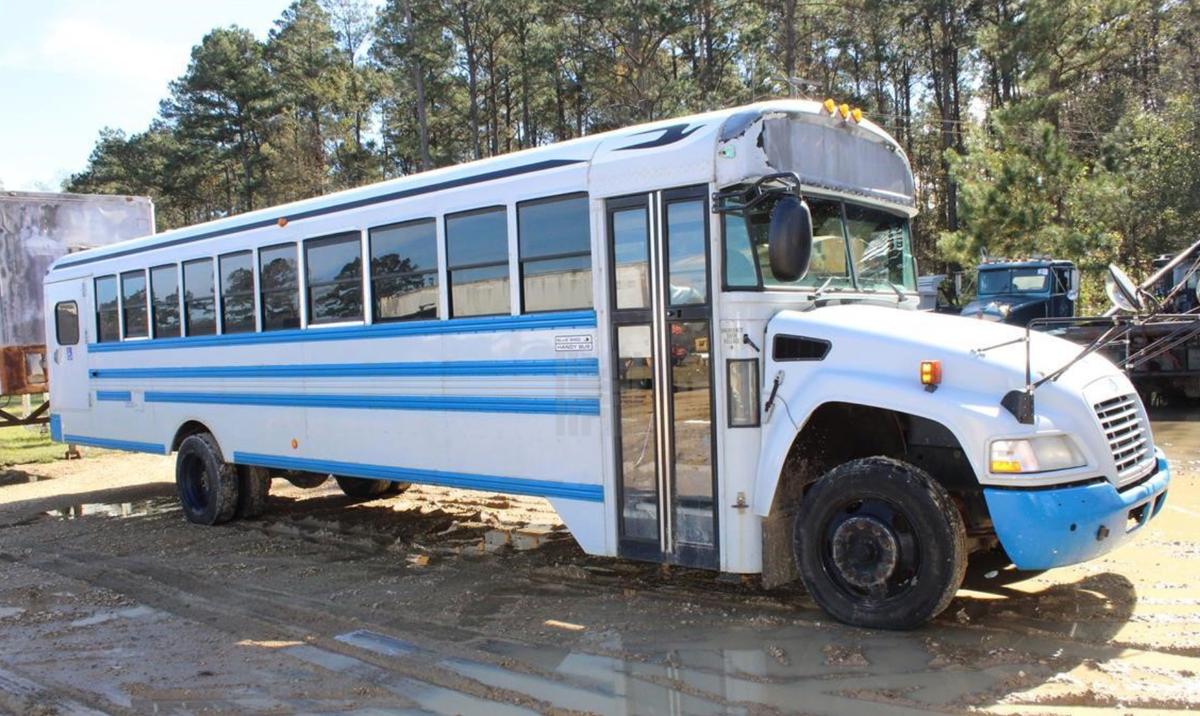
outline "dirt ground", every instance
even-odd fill
[[[1155,436],[1171,457],[1174,480],[1165,511],[1130,544],[1101,560],[1024,579],[974,569],[952,606],[927,628],[907,633],[875,632],[832,624],[797,587],[766,592],[749,582],[703,573],[584,556],[542,500],[416,486],[403,495],[357,504],[341,496],[333,483],[308,491],[276,479],[266,516],[209,529],[185,523],[175,502],[170,458],[93,452],[82,460],[15,467],[0,474],[0,713],[488,713],[709,714],[974,712],[1027,714],[1152,713],[1200,709],[1200,422],[1159,420]]]

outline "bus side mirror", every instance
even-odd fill
[[[813,234],[811,214],[807,204],[798,197],[787,195],[777,201],[771,213],[768,240],[768,249],[771,272],[777,280],[788,282],[802,278],[808,271],[813,245]]]
[[[1078,301],[1081,279],[1081,271],[1077,268],[1072,268],[1069,273],[1069,282],[1067,298],[1073,302]]]

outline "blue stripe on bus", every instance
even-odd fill
[[[49,420],[49,427],[51,440],[55,442],[63,442],[61,414],[51,413]]]
[[[95,353],[143,350],[285,343],[338,341],[409,336],[462,334],[524,330],[567,329],[595,328],[596,323],[595,311],[573,311],[530,315],[388,323],[336,328],[311,328],[262,332],[88,344],[88,350]]]
[[[62,442],[120,450],[139,452],[147,452],[157,454],[170,454],[164,445],[151,443],[105,438],[100,438],[68,434],[63,436]]]
[[[90,369],[92,379],[208,378],[233,378],[404,377],[599,375],[598,359],[588,359],[488,361],[321,364],[215,366],[139,368]]]
[[[275,212],[271,217],[247,221],[235,225],[164,240],[154,244],[104,252],[94,255],[88,252],[60,259],[51,269],[64,268],[109,259],[132,255],[276,225],[281,217],[291,222],[381,203],[494,180],[583,163],[588,159],[551,159],[480,173],[386,193],[289,213],[286,206],[274,207],[264,210]]]
[[[377,465],[239,452],[233,452],[233,463],[271,468],[416,483],[503,493],[562,498],[594,502],[604,502],[602,485],[464,473],[448,472]]]
[[[96,391],[96,397],[97,401],[105,401],[128,402],[132,400],[132,396],[130,391]]]
[[[422,410],[435,411],[599,415],[599,400],[595,398],[537,398],[446,396],[367,395],[294,394],[272,393],[224,393],[147,391],[144,398],[147,403],[215,404],[234,405],[396,410]]]

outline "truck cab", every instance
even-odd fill
[[[989,260],[978,267],[976,297],[962,309],[962,315],[1022,326],[1037,318],[1061,318],[1074,316],[1078,297],[1079,272],[1072,262],[1063,260],[1041,259],[1007,260]]]

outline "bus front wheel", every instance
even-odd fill
[[[177,453],[176,476],[177,490],[186,520],[198,524],[213,525],[229,521],[234,517],[238,506],[239,490],[239,477],[235,466],[226,462],[214,437],[208,433],[197,433],[182,440]]]
[[[962,582],[967,562],[966,534],[962,518],[946,489],[920,468],[894,459],[875,457],[849,461],[827,472],[805,495],[796,516],[793,545],[796,562],[806,588],[817,604],[839,621],[857,626],[890,629],[910,629],[922,625],[946,609]]]

